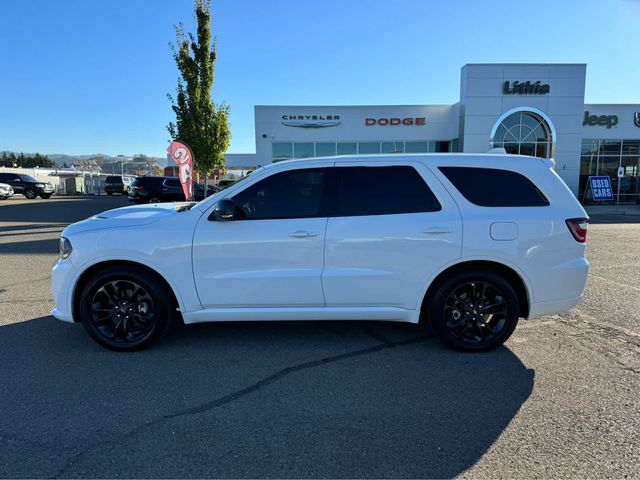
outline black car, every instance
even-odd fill
[[[130,187],[128,196],[130,201],[137,203],[154,203],[178,201],[185,201],[183,190],[179,179],[174,177],[139,177],[133,181]],[[197,202],[204,198],[204,187],[197,183],[194,186],[194,197]],[[207,190],[210,196],[217,191],[215,187],[209,185]]]
[[[113,193],[124,194],[126,193],[125,185],[121,176],[107,176],[105,182],[105,191],[108,195],[112,195]]]
[[[50,198],[53,194],[55,189],[49,182],[41,182],[30,176],[25,174],[7,173],[0,173],[0,183],[10,184],[16,194],[21,194],[29,199],[33,199],[39,196],[44,199]]]

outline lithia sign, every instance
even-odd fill
[[[550,84],[543,84],[539,81],[534,82],[528,81],[524,82],[516,81],[511,82],[506,80],[503,85],[503,95],[544,95],[550,92]]]

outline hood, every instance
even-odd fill
[[[166,203],[124,207],[106,211],[79,222],[70,225],[63,231],[62,235],[64,236],[87,231],[110,228],[115,228],[139,226],[150,224],[167,217],[177,215],[190,209],[195,204],[190,202],[183,202],[181,203]]]

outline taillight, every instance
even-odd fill
[[[131,186],[130,188],[134,190],[143,190],[144,188],[144,186]]]
[[[587,238],[587,233],[589,218],[575,218],[571,219],[567,219],[566,223],[569,229],[575,240],[581,243],[585,243]]]

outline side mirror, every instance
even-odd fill
[[[231,199],[220,199],[214,206],[213,211],[209,217],[209,220],[226,221],[233,220],[238,218],[237,211],[237,207]]]

